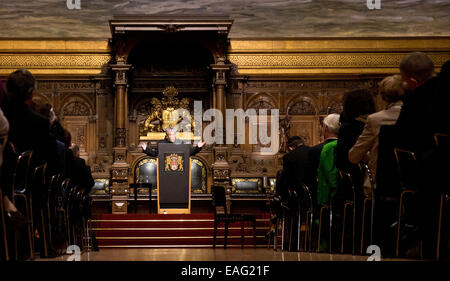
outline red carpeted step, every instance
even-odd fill
[[[211,236],[213,235],[213,229],[180,229],[174,228],[170,230],[168,229],[157,229],[153,230],[145,229],[132,229],[128,230],[122,229],[102,229],[97,232],[99,236],[118,237],[150,237],[155,236],[164,237],[187,236],[189,237],[206,235]],[[228,235],[241,235],[241,228],[233,228],[228,230]],[[257,235],[263,235],[268,231],[265,229],[257,229]],[[244,229],[244,235],[253,235],[253,230],[249,229]],[[224,229],[219,229],[216,235],[224,235]]]
[[[133,221],[92,221],[91,226],[98,228],[151,228],[169,228],[173,227],[182,228],[202,228],[207,227],[211,228],[215,225],[213,220],[211,221],[139,221],[141,222]],[[267,227],[267,221],[257,221],[256,226],[259,227]],[[240,222],[232,223],[231,222],[230,227],[240,227]],[[221,222],[218,227],[222,227],[225,225]],[[247,222],[245,225],[249,225]]]
[[[99,246],[118,245],[158,245],[162,246],[173,245],[212,245],[213,241],[212,237],[199,237],[195,239],[190,239],[174,237],[171,239],[161,239],[156,237],[153,239],[147,238],[143,238],[128,240],[127,239],[125,244],[124,241],[119,239],[105,239],[99,240]],[[241,245],[241,240],[240,236],[238,237],[228,237],[227,245]],[[244,239],[244,245],[254,245],[253,236],[249,236]],[[266,241],[259,238],[256,244],[259,245],[267,245]],[[223,245],[225,239],[221,238],[217,240],[216,245]]]
[[[174,247],[178,245],[195,246],[203,247],[212,246],[213,238],[214,214],[165,215],[149,214],[127,214],[123,215],[103,214],[95,217],[91,222],[91,227],[95,232],[100,247],[143,247],[147,246],[152,247]],[[268,245],[265,236],[269,228],[268,216],[264,214],[257,214],[257,228],[256,232],[258,245]],[[229,228],[228,241],[229,245],[241,245],[241,222],[231,223]],[[244,229],[245,241],[245,245],[253,245],[253,226],[249,223],[245,223]],[[223,246],[224,224],[220,223],[217,235],[217,244]]]

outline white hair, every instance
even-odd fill
[[[338,134],[340,126],[339,122],[340,118],[340,115],[338,114],[333,113],[326,116],[323,121],[324,126],[326,126],[327,127],[329,132],[336,135]]]
[[[177,131],[176,128],[172,127],[167,127],[166,130],[167,135],[169,132],[177,133],[175,132]]]

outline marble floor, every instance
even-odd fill
[[[111,249],[100,249],[100,251],[83,252],[80,257],[80,261],[367,261],[368,256],[319,253],[291,252],[274,251],[271,249],[254,249],[250,248],[246,249],[237,248],[219,249],[177,248],[176,249],[164,248],[157,248],[153,249],[143,248],[137,248],[123,249],[113,248]],[[42,261],[64,261],[72,259],[74,256],[67,255],[51,259],[36,259]],[[385,259],[381,258],[381,261],[410,261],[405,259]]]

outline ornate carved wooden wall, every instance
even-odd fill
[[[376,94],[378,81],[386,75],[398,72],[398,63],[403,54],[415,50],[428,52],[435,63],[438,71],[443,62],[450,59],[450,37],[433,38],[408,38],[392,39],[382,38],[342,39],[279,39],[275,40],[257,39],[230,39],[231,49],[227,52],[228,60],[210,67],[211,80],[198,80],[179,77],[170,81],[180,90],[180,95],[203,100],[203,110],[221,103],[214,95],[203,95],[211,86],[215,92],[219,89],[226,95],[226,108],[280,109],[281,128],[291,135],[302,135],[310,146],[321,142],[320,121],[325,115],[332,112],[340,112],[342,95],[345,91],[361,88],[369,88]],[[91,166],[96,178],[109,178],[115,143],[115,105],[114,72],[107,67],[114,54],[106,40],[0,40],[0,75],[3,79],[13,70],[24,66],[38,77],[37,99],[42,99],[52,104],[56,113],[71,133],[74,142],[80,145],[83,156]],[[273,176],[281,166],[281,154],[273,156],[260,155],[258,145],[235,145],[216,148],[207,145],[198,156],[208,167],[208,187],[212,184],[212,178]],[[125,146],[119,149],[126,150],[126,161],[131,172],[144,156],[136,147],[139,134],[138,125],[142,106],[152,97],[160,95],[162,89],[167,86],[167,77],[146,77],[137,67],[134,79],[129,80],[127,104],[126,134]],[[231,174],[224,170],[213,173],[211,165],[222,162],[228,163]],[[230,74],[223,85],[224,78],[219,74],[227,73],[226,69],[220,69],[229,62],[233,65]],[[164,71],[157,66],[146,65],[153,71]],[[130,183],[134,178],[134,173],[126,173]]]

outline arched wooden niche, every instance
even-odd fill
[[[249,108],[255,109],[258,114],[261,109],[265,109],[267,114],[270,114],[270,110],[279,108],[276,102],[270,95],[263,93],[259,94],[257,94],[253,96],[248,100],[246,109],[251,109]]]
[[[289,103],[288,107],[289,111],[289,115],[316,115],[318,112],[317,108],[315,107],[314,103],[310,98],[306,97],[299,97]]]
[[[156,158],[146,157],[139,161],[136,165],[134,171],[134,181],[137,183],[142,182],[149,183],[153,185],[152,194],[156,194],[157,178],[157,171]],[[207,193],[207,172],[205,163],[200,159],[195,157],[191,157],[191,193],[200,194]],[[148,189],[139,189],[137,194],[148,194]]]

